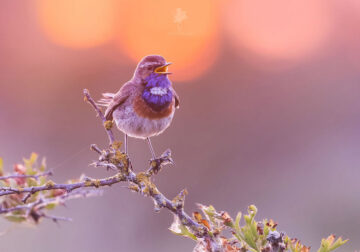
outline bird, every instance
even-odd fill
[[[105,114],[106,120],[114,121],[118,129],[124,133],[124,142],[125,154],[128,155],[128,136],[135,138],[146,140],[149,146],[153,161],[157,158],[151,142],[150,138],[158,135],[165,131],[170,125],[174,117],[175,109],[179,109],[180,100],[168,77],[172,73],[168,71],[168,67],[171,63],[166,61],[165,58],[159,55],[148,55],[141,59],[135,70],[132,78],[123,85],[117,93],[103,93],[103,98],[99,100],[98,104],[106,107]]]

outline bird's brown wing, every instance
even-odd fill
[[[172,89],[173,95],[174,93],[175,101],[175,108],[177,108],[178,109],[180,104],[180,100],[178,95],[174,89]]]
[[[128,99],[132,92],[134,88],[132,84],[131,86],[131,83],[125,83],[121,88],[113,97],[111,101],[109,103],[105,112],[105,116],[106,120],[111,120],[113,119],[113,115],[112,115],[115,109],[122,104]]]

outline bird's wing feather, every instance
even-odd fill
[[[131,94],[134,89],[134,87],[131,83],[127,82],[129,83],[124,84],[116,94],[111,94],[112,97],[110,99],[109,95],[110,97],[109,93],[104,94],[105,99],[102,100],[108,100],[108,104],[107,108],[105,112],[105,118],[108,120],[112,120],[113,118],[113,116],[112,115],[115,109],[126,101]]]
[[[174,89],[172,87],[172,91],[174,95],[175,99],[175,108],[177,108],[178,109],[180,104],[180,100],[178,95]]]
[[[112,102],[113,98],[116,95],[112,93],[103,93],[103,98],[99,99],[96,104],[99,106],[108,107],[111,102]]]

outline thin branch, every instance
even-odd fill
[[[114,164],[103,162],[95,162],[90,165],[92,165],[96,167],[104,167],[108,170],[112,170],[115,171],[119,170],[117,168]]]
[[[37,192],[42,191],[57,189],[61,189],[65,190],[69,192],[73,191],[74,189],[88,187],[94,187],[96,188],[106,186],[110,186],[113,184],[121,182],[126,180],[120,173],[113,176],[101,179],[88,179],[88,180],[76,183],[62,184],[56,184],[51,181],[42,186],[37,186],[22,188],[0,187],[0,196],[12,194],[29,193],[33,194]]]
[[[45,208],[48,204],[55,203],[62,203],[62,204],[67,200],[74,199],[82,197],[82,198],[94,196],[98,196],[101,192],[102,191],[87,190],[83,189],[85,190],[79,190],[75,191],[52,198],[43,198],[43,197],[33,202],[26,204],[8,208],[2,208],[0,205],[0,214],[8,213],[16,211],[27,210],[28,214],[31,210],[40,210]],[[46,216],[42,216],[44,215],[43,213],[41,217],[46,217]]]
[[[26,195],[22,200],[23,203],[27,203],[25,202],[31,197],[32,193],[27,193]]]
[[[1,175],[0,180],[4,180],[18,178],[33,178],[37,179],[42,176],[52,176],[53,174],[53,172],[52,171],[48,171],[40,174],[35,175],[31,175],[15,174],[14,174],[6,176],[2,176]]]
[[[99,194],[98,190],[95,194],[93,190],[79,190],[61,195],[51,198],[47,198],[42,196],[34,202],[22,205],[14,206],[16,207],[5,208],[0,205],[0,214],[8,214],[13,212],[17,212],[17,218],[23,218],[27,220],[32,220],[37,223],[43,218],[47,218],[52,220],[53,222],[57,223],[60,221],[72,221],[72,219],[67,217],[57,216],[50,215],[45,212],[46,208],[52,204],[58,205],[59,204],[64,204],[66,200],[82,197],[94,196]]]
[[[57,223],[59,221],[68,221],[68,222],[72,221],[72,219],[67,217],[55,216],[46,214],[42,214],[41,217],[50,219],[54,222]]]
[[[22,210],[27,209],[30,207],[27,205],[19,205],[14,207],[8,208],[0,208],[0,214],[2,214],[12,212]]]
[[[95,144],[91,144],[90,149],[96,152],[100,155],[102,154],[102,152],[100,148]]]
[[[107,120],[106,119],[100,109],[96,104],[95,102],[90,95],[89,91],[86,89],[84,89],[83,91],[85,102],[86,100],[89,104],[90,103],[97,113],[97,114],[100,118],[104,126]],[[113,144],[113,143],[115,140],[113,132],[111,130],[104,127],[109,139],[110,143],[110,145]]]

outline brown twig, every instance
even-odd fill
[[[42,176],[52,176],[53,174],[53,172],[52,171],[48,171],[40,174],[35,175],[31,175],[15,174],[5,176],[1,176],[0,179],[1,180],[13,179],[18,178],[33,178],[37,179]]]
[[[103,124],[103,126],[106,122],[106,119],[100,109],[96,104],[95,102],[90,95],[89,91],[86,89],[84,89],[83,91],[84,97],[85,95],[84,100],[91,104],[93,108],[94,108],[97,113],[97,114],[100,118]],[[110,145],[113,144],[113,143],[115,140],[113,133],[111,130],[104,127],[109,139],[110,143]]]
[[[70,192],[74,190],[79,188],[90,187],[94,187],[96,188],[106,186],[110,186],[113,184],[121,182],[127,180],[120,174],[116,174],[116,175],[109,177],[101,179],[89,179],[81,182],[66,184],[56,184],[52,182],[46,184],[42,186],[36,186],[24,188],[19,187],[19,188],[4,187],[0,187],[0,196],[2,196],[12,194],[29,193],[33,194],[37,192],[42,191],[58,189],[62,189],[68,192]]]
[[[65,200],[76,199],[74,198],[94,196],[99,194],[99,191],[89,190],[77,190],[79,191],[69,193],[53,198],[47,198],[41,197],[37,200],[28,204],[20,205],[8,208],[2,208],[0,205],[0,214],[7,214],[7,213],[23,211],[23,217],[27,219],[30,215],[34,221],[38,222],[40,218],[47,218],[51,219],[55,222],[62,220],[63,221],[71,221],[71,218],[57,216],[49,215],[43,212],[44,208],[50,204],[64,204]]]
[[[72,221],[72,219],[67,217],[57,216],[50,215],[46,214],[42,214],[41,217],[50,219],[54,222],[57,223],[59,221]]]

